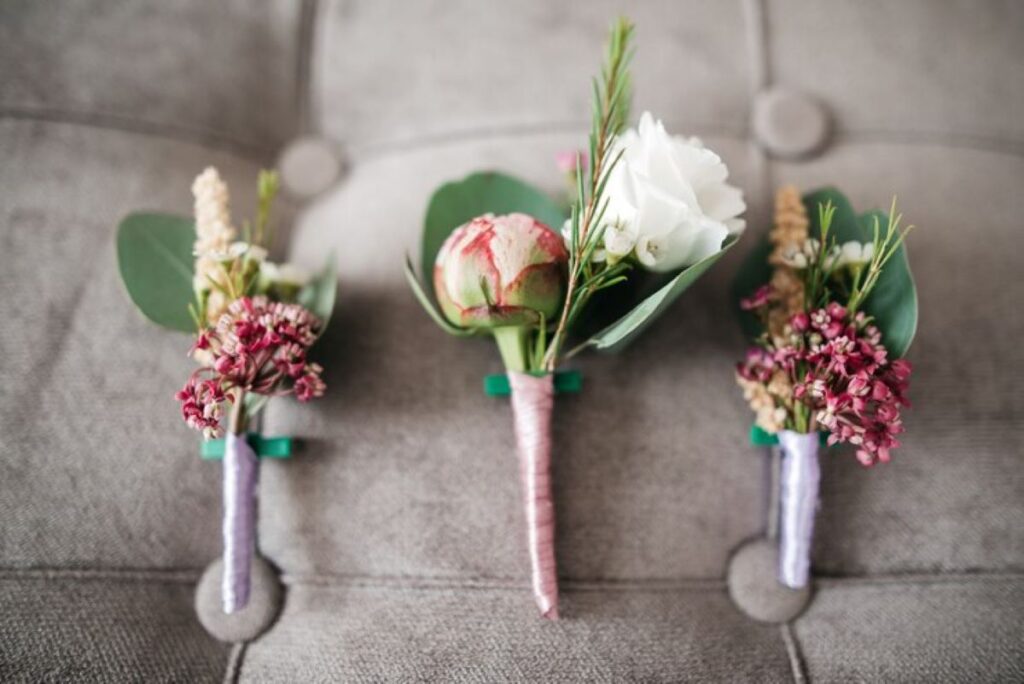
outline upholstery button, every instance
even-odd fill
[[[210,564],[199,581],[195,595],[195,608],[199,621],[210,634],[220,641],[234,643],[252,640],[264,632],[275,620],[279,612],[282,600],[282,587],[276,571],[266,560],[257,555],[253,557],[251,572],[251,585],[249,603],[241,610],[230,615],[223,612],[221,586],[223,563],[220,559]]]
[[[752,128],[759,145],[775,157],[790,159],[809,157],[822,150],[828,139],[831,126],[829,113],[823,103],[808,94],[773,87],[758,94],[753,102]]]
[[[313,197],[320,194],[332,186],[341,177],[342,167],[342,156],[337,145],[325,138],[309,136],[296,139],[283,150],[278,161],[278,166],[285,189],[293,196],[304,199]]]
[[[776,580],[778,569],[778,540],[756,539],[741,546],[733,555],[730,561],[727,580],[730,597],[741,610],[754,620],[773,623],[787,622],[799,615],[810,601],[811,591],[810,585],[801,589],[792,589],[781,584]]]

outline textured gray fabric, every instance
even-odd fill
[[[954,576],[883,581],[820,582],[814,602],[795,624],[795,634],[811,682],[883,681],[888,682],[1018,682],[1024,680],[1024,577]]]
[[[1024,211],[1024,158],[1014,154],[888,142],[839,145],[823,158],[806,163],[772,165],[777,182],[795,181],[804,187],[833,180],[841,184],[856,207],[866,209],[887,202],[890,193],[898,191],[902,212],[919,227],[909,238],[909,250],[920,299],[920,327],[908,358],[916,365],[909,392],[914,405],[906,414],[907,434],[892,463],[865,471],[847,454],[822,458],[822,503],[817,520],[813,569],[819,573],[836,574],[1024,569],[1024,473],[1022,469],[1024,408],[1017,399],[1024,376],[1024,315],[1019,304],[1024,294],[1024,284],[1019,275],[1020,217]]]
[[[237,192],[236,211],[253,207],[256,167],[233,157],[191,145],[73,125],[6,120],[0,124],[0,221],[3,267],[0,271],[0,352],[4,376],[0,388],[0,419],[7,451],[0,490],[0,558],[4,566],[203,567],[219,554],[220,467],[198,460],[198,436],[182,424],[172,395],[191,371],[187,336],[157,329],[134,310],[119,281],[114,252],[115,226],[124,213],[141,208],[189,212],[191,178],[208,163],[218,165]]]
[[[298,1],[252,3],[245,0],[211,3],[200,0],[151,1],[126,3],[108,0],[84,2],[40,2],[13,0],[0,5],[0,61],[4,66],[0,100],[0,113],[158,130],[170,136],[214,140],[261,152],[272,152],[297,128],[295,90],[290,86],[296,72],[300,6]]]
[[[981,3],[970,0],[902,0],[898,2],[804,2],[800,0],[766,0],[768,62],[773,79],[779,84],[815,92],[836,112],[839,130],[848,133],[896,133],[909,138],[924,136],[937,143],[981,144],[999,149],[1014,148],[1019,152],[1024,141],[1024,86],[1009,74],[1018,71],[1024,58],[1024,5],[1014,0],[991,0]]]
[[[93,576],[71,573],[14,573],[0,571],[0,680],[7,682],[215,682],[221,680],[227,661],[227,648],[207,635],[196,620],[191,604],[193,575],[135,576],[113,573]]]
[[[599,63],[608,26],[624,10],[638,24],[643,48],[633,62],[637,107],[650,109],[666,120],[736,133],[745,129],[750,93],[750,52],[745,40],[743,4],[738,0],[647,0],[627,5],[609,0],[569,3],[545,2],[493,3],[441,0],[411,3],[398,0],[325,0],[320,14],[319,43],[314,65],[321,118],[326,131],[358,148],[422,142],[423,138],[482,137],[506,129],[571,130],[583,136],[590,109],[589,81]]]
[[[560,604],[563,619],[554,623],[538,618],[527,585],[457,587],[392,585],[362,586],[336,582],[329,586],[300,585],[289,587],[285,611],[275,628],[248,646],[241,670],[240,681],[267,682],[322,681],[595,682],[653,681],[790,681],[790,667],[778,628],[750,622],[732,606],[721,585],[685,587],[563,587]]]

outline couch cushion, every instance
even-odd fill
[[[203,631],[192,611],[192,586],[196,579],[194,573],[97,573],[0,571],[0,679],[6,682],[103,682],[126,681],[165,682],[210,682],[222,679],[228,660],[228,647],[215,641]]]
[[[841,130],[851,134],[896,134],[896,139],[925,137],[1000,148],[1024,149],[1024,80],[1012,76],[1024,59],[1024,5],[1013,0],[998,0],[982,3],[965,0],[937,3],[926,0],[907,0],[891,3],[808,3],[797,0],[768,0],[766,12],[770,67],[773,80],[781,85],[805,89],[823,98],[834,111]]]
[[[15,0],[0,7],[0,60],[5,66],[0,111],[7,114],[66,120],[97,121],[107,125],[154,130],[170,136],[214,140],[263,153],[273,150],[297,130],[296,83],[300,2],[249,3],[241,0],[213,3],[191,0],[170,3],[152,0],[127,4],[115,1],[38,3],[31,0]]]
[[[248,646],[241,668],[240,680],[265,682],[320,681],[594,682],[703,680],[784,682],[790,680],[790,664],[779,628],[749,622],[730,603],[721,585],[611,586],[568,586],[563,588],[563,619],[554,623],[538,619],[526,585],[430,586],[342,583],[329,586],[302,584],[291,586],[285,611],[275,629]]]
[[[819,582],[817,595],[807,612],[795,623],[794,634],[811,682],[881,681],[890,682],[916,682],[1021,681],[1024,677],[1024,576],[958,576]]]
[[[544,1],[482,4],[471,0],[418,2],[330,0],[321,10],[314,70],[321,117],[326,132],[356,148],[511,129],[585,131],[590,99],[589,79],[597,72],[609,23],[624,10],[620,3],[600,0],[566,6]],[[737,0],[647,0],[629,3],[628,13],[637,25],[639,50],[633,69],[637,109],[650,109],[669,122],[690,127],[698,124],[733,133],[745,130],[750,90],[750,55],[744,41],[747,29],[742,3]]]

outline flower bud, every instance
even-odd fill
[[[441,309],[450,321],[463,327],[486,328],[535,324],[544,316],[550,320],[559,312],[564,294],[568,254],[560,236],[547,226],[526,214],[514,213],[496,217],[490,214],[479,217],[456,229],[444,243],[438,254],[434,271],[434,287]]]

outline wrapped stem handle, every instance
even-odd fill
[[[535,376],[523,373],[509,372],[517,449],[526,517],[532,588],[535,599],[543,617],[553,620],[558,620],[558,592],[554,542],[555,532],[555,517],[551,478],[551,418],[554,392],[552,375]]]
[[[779,581],[786,586],[795,589],[803,588],[808,582],[814,522],[820,487],[819,444],[818,434],[813,432],[808,434],[784,430],[778,433],[782,454],[780,484],[780,526]]]
[[[222,586],[223,611],[228,614],[234,613],[244,608],[249,601],[251,581],[251,564],[255,546],[255,501],[258,476],[258,458],[243,434],[227,433],[225,445],[225,455],[223,461],[223,491],[224,513],[222,524],[224,555]]]

